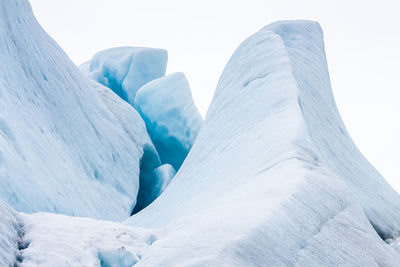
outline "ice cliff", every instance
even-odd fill
[[[43,30],[34,18],[29,3],[23,0],[6,0],[0,2],[0,185],[0,198],[17,210],[27,212],[45,211],[98,218],[120,220],[127,217],[135,203],[139,185],[139,163],[144,151],[145,127],[140,116],[132,117],[130,123],[134,130],[129,134],[91,86],[86,78],[57,45]],[[120,102],[109,103],[117,110]]]
[[[150,227],[165,227],[169,230],[165,237],[151,247],[138,266],[181,265],[244,266],[265,265],[269,266],[374,265],[395,265],[400,260],[400,256],[387,242],[398,237],[400,222],[400,200],[398,195],[360,154],[347,133],[338,113],[332,94],[325,56],[322,31],[317,23],[306,21],[285,21],[269,25],[242,43],[231,58],[220,79],[212,102],[201,130],[191,151],[169,187],[152,205],[128,220],[129,224]]]

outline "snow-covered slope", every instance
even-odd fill
[[[152,245],[137,266],[169,266],[173,265],[218,266],[331,266],[335,265],[360,266],[396,266],[400,260],[400,255],[379,236],[396,238],[400,225],[400,198],[361,155],[353,144],[344,127],[336,108],[331,90],[324,49],[322,31],[317,23],[305,21],[276,22],[266,27],[242,43],[230,60],[221,77],[213,100],[194,146],[177,174],[165,192],[148,207],[128,220],[128,224],[150,227],[164,227],[168,230],[165,237]]]
[[[36,213],[31,215],[21,214],[21,222],[24,226],[25,235],[23,236],[23,240],[27,245],[26,249],[21,250],[20,259],[23,261],[17,265],[21,267],[48,266],[66,267],[69,266],[90,266],[131,267],[141,259],[142,255],[150,245],[158,239],[158,233],[145,229],[123,225],[119,223],[54,214],[46,213]]]
[[[0,0],[0,164],[0,198],[18,210],[27,212],[46,211],[76,215],[119,220],[129,216],[132,206],[135,204],[139,181],[139,162],[143,154],[142,141],[137,142],[128,135],[120,122],[104,103],[99,95],[92,89],[87,80],[52,39],[43,30],[34,18],[29,3],[24,0]],[[131,121],[134,126],[143,127],[140,121]]]
[[[400,198],[397,192],[390,186],[370,163],[363,156],[352,141],[342,121],[333,98],[326,61],[323,49],[323,41],[320,35],[316,34],[307,27],[293,27],[289,24],[278,24],[270,25],[270,29],[280,35],[288,52],[292,65],[292,71],[298,87],[298,99],[305,121],[308,133],[317,150],[316,153],[331,171],[343,179],[356,196],[363,207],[367,216],[378,232],[385,238],[390,238],[400,235]],[[313,49],[315,53],[299,53],[299,50],[307,51]]]
[[[178,170],[191,148],[200,129],[202,123],[202,119],[193,101],[189,85],[183,73],[174,73],[152,81],[139,88],[135,98],[135,106],[145,121],[150,136],[158,152],[163,163],[171,164],[177,170]]]
[[[157,78],[164,76],[166,69],[168,56],[167,51],[162,49],[135,47],[118,47],[101,51],[95,54],[93,58],[89,61],[80,66],[80,69],[92,79],[110,88],[123,99],[133,105],[136,93],[139,88],[145,84]]]

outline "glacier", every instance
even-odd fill
[[[188,82],[183,73],[173,73],[161,78],[151,81],[140,88],[137,93],[135,99],[135,107],[142,116],[145,122],[150,136],[158,152],[163,163],[171,164],[177,171],[189,152],[194,142],[202,124],[202,119],[194,103]]]
[[[135,204],[139,187],[140,161],[144,153],[142,145],[149,142],[140,140],[146,137],[144,123],[139,116],[131,117],[132,131],[127,135],[127,130],[105,104],[84,75],[69,59],[61,49],[44,31],[37,22],[27,1],[19,0],[6,0],[0,2],[0,145],[0,198],[18,211],[31,212],[44,211],[112,220],[121,220],[128,217]],[[108,103],[118,106],[120,102]]]
[[[161,49],[138,47],[118,47],[101,51],[95,54],[91,60],[81,65],[80,69],[92,79],[110,88],[123,99],[134,106],[134,101],[137,90],[148,82],[165,75],[168,57],[166,50]]]
[[[79,70],[37,23],[27,0],[5,0],[0,3],[0,266],[7,266],[339,266],[397,266],[400,261],[400,197],[362,155],[351,139],[338,112],[332,92],[324,47],[323,33],[319,24],[311,21],[281,21],[268,25],[244,41],[233,54],[222,74],[204,122],[194,104],[186,78],[180,72],[164,76],[167,58],[166,50],[125,47],[107,50],[99,53]],[[187,153],[178,165],[168,161],[155,139],[164,135],[186,145]]]

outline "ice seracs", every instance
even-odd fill
[[[92,88],[87,79],[69,59],[60,48],[43,30],[34,18],[29,2],[22,0],[6,0],[0,2],[0,171],[0,198],[17,210],[27,212],[45,211],[98,218],[120,220],[128,217],[135,202],[139,188],[139,164],[142,157],[142,136],[131,137],[115,115]],[[139,123],[135,131],[139,131],[144,125]],[[118,101],[111,105],[120,105]]]
[[[141,87],[137,93],[135,99],[135,106],[145,121],[150,136],[158,152],[163,163],[171,164],[177,171],[189,152],[200,129],[202,123],[202,119],[193,101],[189,85],[183,73],[174,73],[154,80]]]
[[[153,171],[161,165],[161,162],[158,154],[147,132],[145,124],[138,112],[133,107],[123,100],[110,89],[100,84],[95,81],[91,80],[90,83],[95,92],[99,94],[104,103],[107,107],[115,116],[128,135],[132,142],[136,144],[136,148],[141,156],[138,163],[139,167],[139,192],[138,190],[136,201],[132,203],[130,214],[138,212],[152,202],[159,195],[155,195],[151,192],[157,187],[157,184],[164,182],[164,178],[156,175]]]
[[[373,265],[396,266],[400,259],[400,254],[383,240],[388,236],[396,238],[400,224],[399,197],[360,154],[346,132],[338,114],[331,91],[323,43],[323,35],[318,23],[307,21],[286,21],[269,25],[242,43],[231,58],[221,77],[208,113],[191,151],[166,191],[148,207],[128,220],[128,224],[151,227],[167,227],[166,236],[150,247],[140,266],[177,265],[248,266],[266,265],[270,266]]]
[[[92,79],[110,88],[123,99],[133,105],[136,93],[139,88],[145,84],[157,78],[164,76],[166,69],[168,56],[166,50],[153,48],[131,47],[119,47],[109,49],[96,53],[92,59],[81,66],[80,69]]]
[[[204,123],[194,106],[186,78],[180,73],[164,76],[167,53],[162,50],[121,48],[103,51],[83,67],[95,81],[88,81],[52,40],[47,36],[34,19],[29,4],[24,0],[4,0],[0,4],[0,198],[12,207],[0,201],[0,266],[216,266],[399,266],[400,198],[360,153],[351,140],[341,120],[332,95],[325,56],[322,31],[317,23],[308,21],[284,21],[269,25],[243,42],[229,61],[221,77]],[[134,213],[124,224],[80,217],[84,216],[121,221]]]

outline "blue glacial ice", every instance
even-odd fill
[[[92,79],[110,88],[123,99],[132,105],[134,105],[135,96],[138,89],[145,84],[157,78],[164,76],[166,69],[168,56],[166,50],[153,48],[133,47],[117,47],[98,52],[94,56],[91,60],[80,66],[80,69]]]
[[[153,175],[157,178],[155,179],[157,182],[153,188],[151,195],[154,201],[161,193],[165,191],[165,190],[171,182],[176,173],[175,169],[169,164],[164,164],[153,170]]]
[[[164,164],[160,166],[151,170],[151,175],[146,176],[140,179],[140,189],[138,195],[137,202],[131,214],[135,214],[137,213],[152,203],[155,199],[161,195],[161,194],[166,188],[172,180],[176,173],[173,167],[169,164]]]
[[[191,148],[201,127],[202,119],[193,101],[189,85],[183,73],[174,73],[164,77],[154,80],[141,87],[137,93],[135,99],[135,106],[145,121],[150,136],[160,156],[162,162],[170,164],[177,170],[179,169]]]

